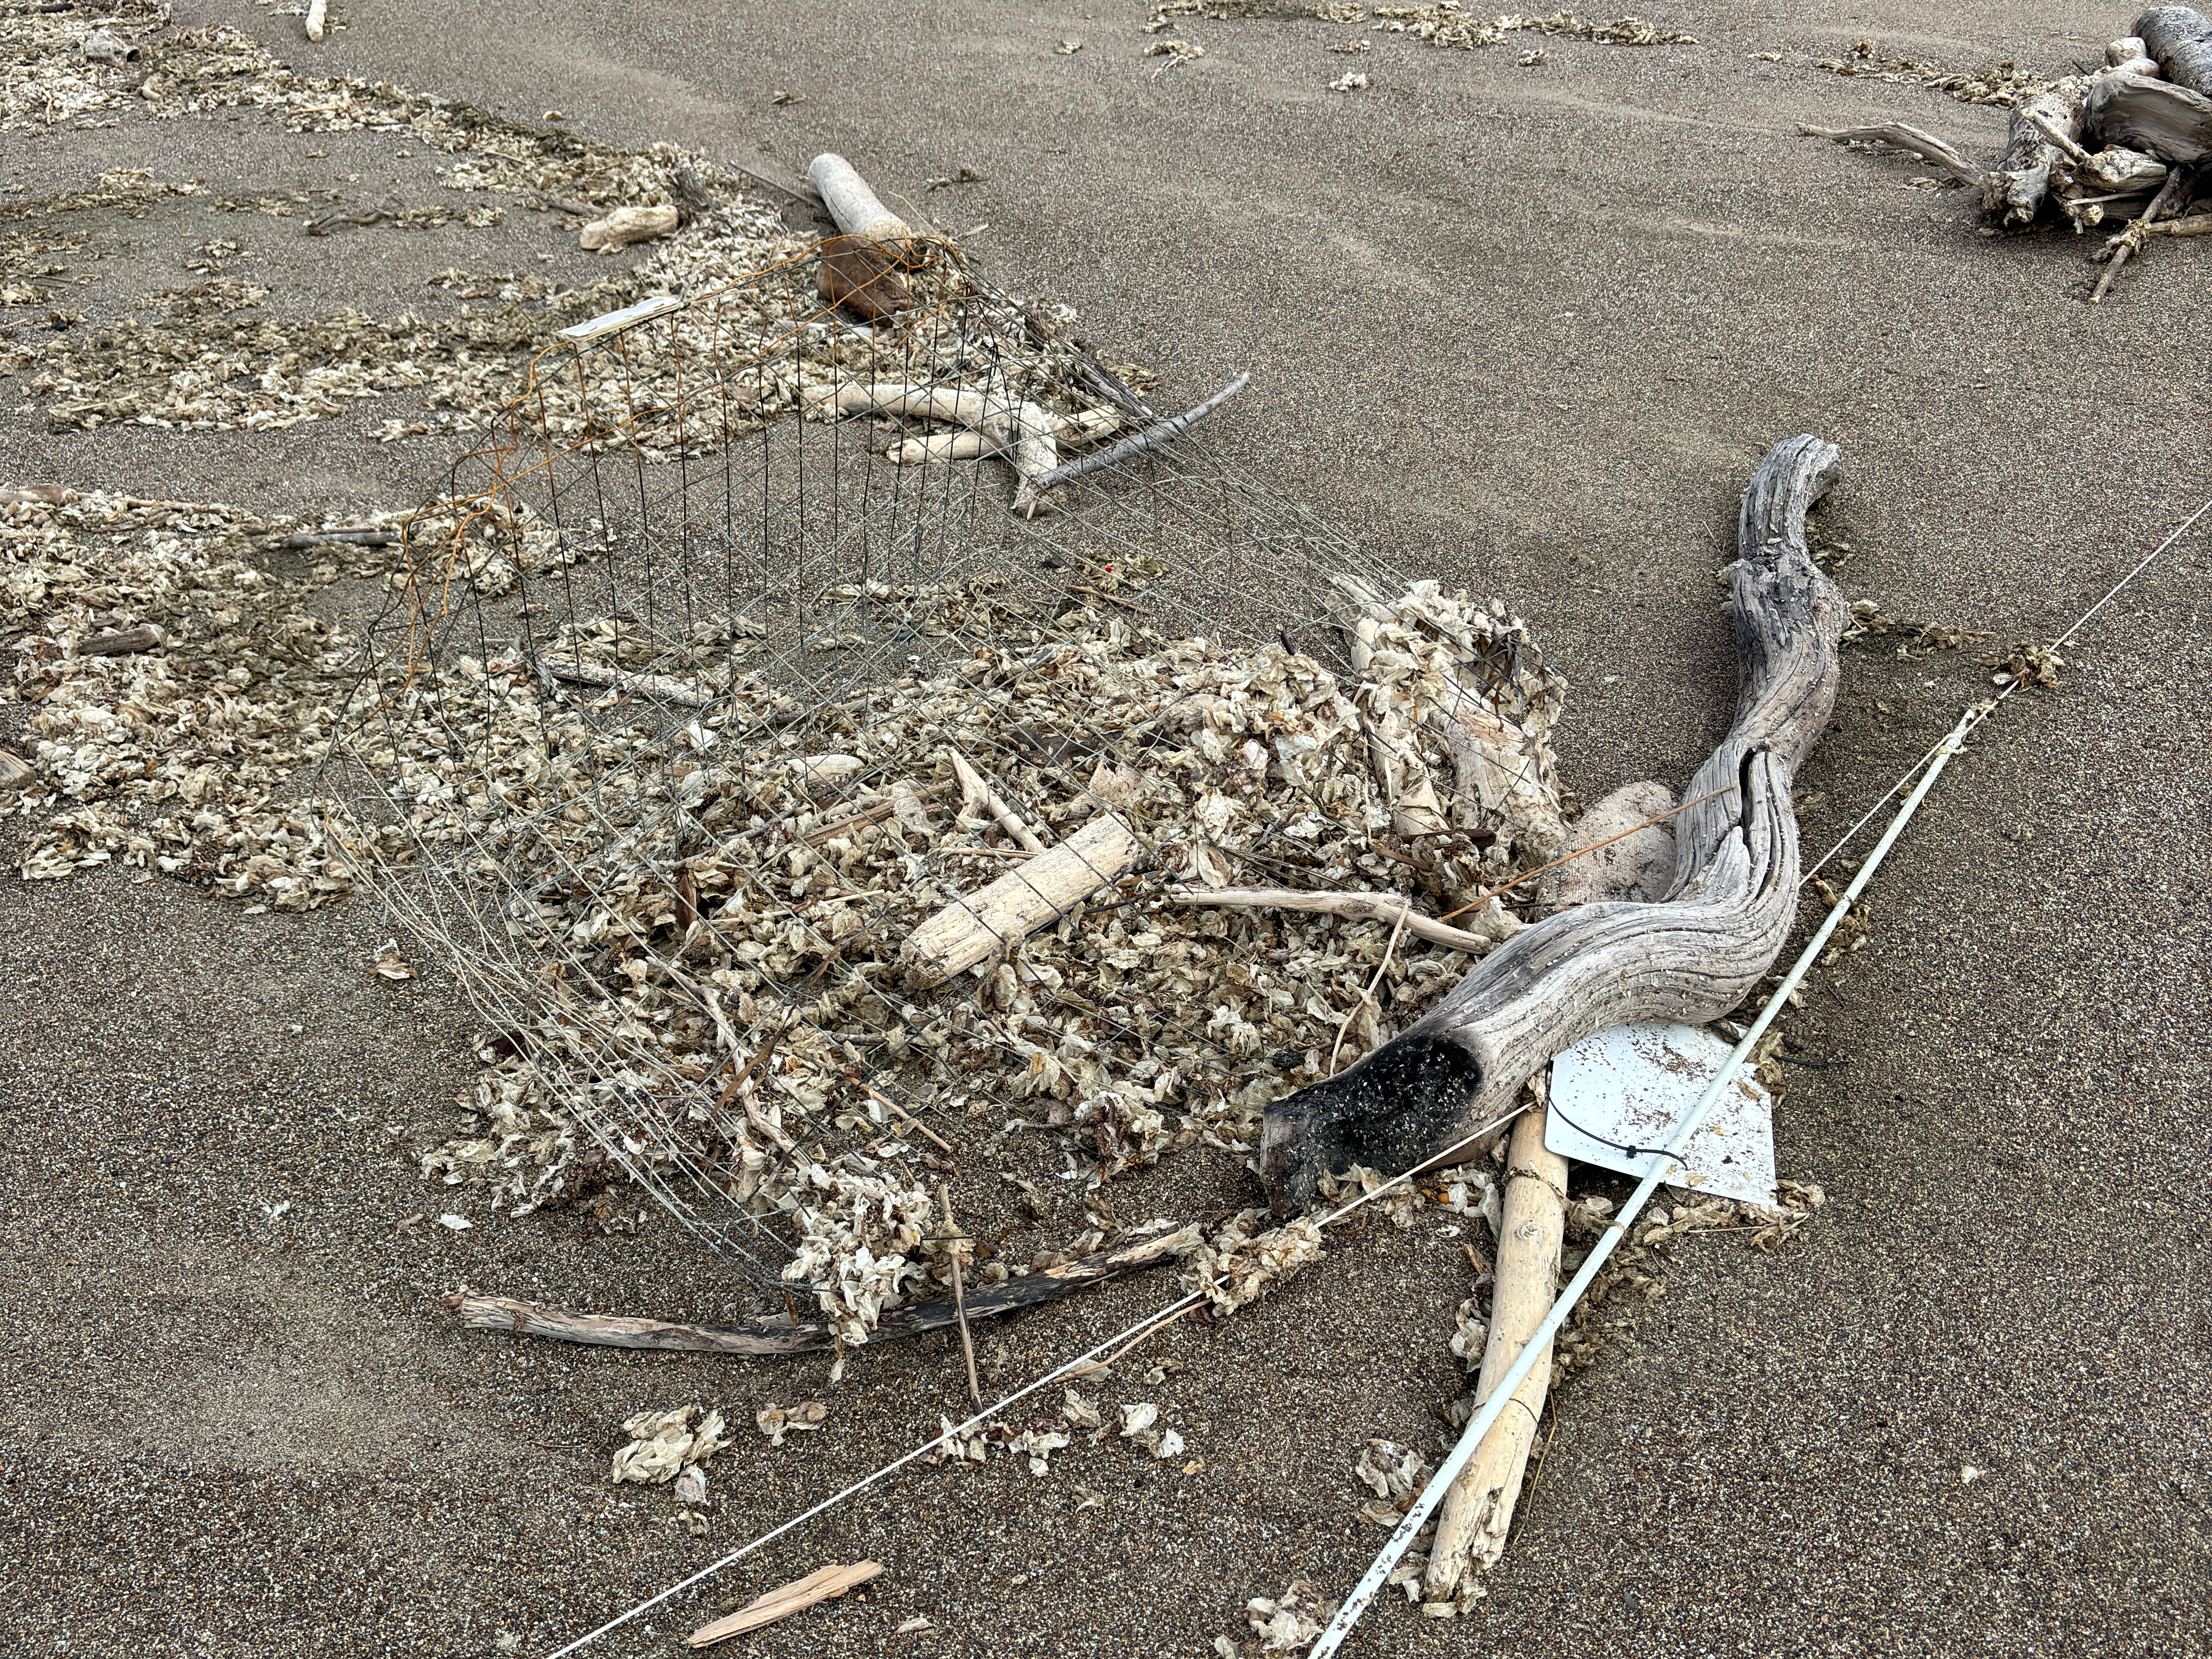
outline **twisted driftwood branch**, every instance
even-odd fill
[[[1729,568],[1741,679],[1734,726],[1684,792],[1697,803],[1676,817],[1673,884],[1662,903],[1592,903],[1545,919],[1484,958],[1429,1016],[1336,1076],[1269,1106],[1259,1153],[1261,1178],[1277,1212],[1307,1206],[1320,1176],[1362,1163],[1389,1174],[1409,1169],[1466,1137],[1498,1112],[1552,1056],[1595,1031],[1621,1022],[1657,1019],[1703,1023],[1736,1006],[1774,961],[1794,918],[1799,855],[1790,779],[1826,721],[1837,692],[1843,597],[1812,562],[1804,540],[1804,515],[1835,478],[1838,451],[1811,435],[1778,444],[1761,465],[1741,505],[1738,560]]]

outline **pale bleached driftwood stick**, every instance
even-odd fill
[[[1480,918],[1493,929],[1488,933],[1462,930],[1413,910],[1408,902],[1391,894],[1328,893],[1264,888],[1186,889],[1174,889],[1168,896],[1182,905],[1255,908],[1278,908],[1334,915],[1346,920],[1402,923],[1405,930],[1433,943],[1476,956],[1486,954],[1516,932],[1521,924],[1498,908],[1494,915]]]
[[[1240,372],[1219,391],[1189,410],[1144,428],[1102,452],[1063,464],[1031,479],[1032,489],[1040,491],[1113,465],[1169,441],[1241,391],[1249,381],[1249,373]]]
[[[1830,129],[1800,124],[1798,130],[1801,135],[1841,143],[1881,143],[1909,152],[1946,169],[1964,182],[1979,183],[1983,175],[1951,145],[1921,130],[1899,122],[1871,126]]]
[[[1567,1161],[1545,1147],[1546,1111],[1540,1106],[1523,1115],[1511,1130],[1490,1325],[1475,1396],[1478,1406],[1487,1400],[1544,1319],[1556,1297],[1564,1230]],[[1468,1566],[1486,1571],[1500,1559],[1548,1389],[1552,1360],[1548,1346],[1513,1395],[1514,1404],[1495,1423],[1446,1498],[1425,1576],[1425,1601],[1449,1601]]]
[[[809,180],[842,232],[875,242],[905,242],[914,234],[907,222],[886,208],[865,180],[844,157],[830,152],[816,155],[809,166]]]
[[[1002,389],[976,390],[890,382],[851,383],[835,386],[808,386],[801,396],[810,410],[829,404],[840,414],[889,413],[963,425],[977,431],[1012,459],[1020,482],[1013,505],[1018,511],[1035,503],[1042,478],[1052,476],[1057,459],[1057,419],[1041,406]]]
[[[1278,1212],[1305,1208],[1321,1175],[1361,1163],[1389,1174],[1409,1168],[1498,1116],[1530,1077],[1560,1051],[1607,1025],[1651,1018],[1702,1023],[1735,1008],[1768,969],[1787,938],[1796,909],[1799,838],[1790,791],[1794,773],[1826,723],[1839,680],[1838,647],[1847,610],[1839,591],[1813,562],[1804,538],[1805,514],[1834,479],[1838,452],[1816,438],[1800,435],[1771,450],[1743,499],[1736,561],[1729,568],[1741,678],[1733,728],[1683,792],[1698,803],[1678,813],[1673,878],[1666,902],[1583,904],[1528,927],[1479,962],[1431,1013],[1341,1073],[1267,1107],[1260,1152],[1260,1176]]]
[[[948,757],[963,791],[962,813],[972,820],[996,825],[1032,854],[1047,851],[1045,844],[963,756],[956,750],[948,750]]]
[[[695,1631],[688,1638],[690,1646],[699,1649],[765,1626],[826,1600],[842,1596],[847,1591],[878,1576],[882,1570],[878,1562],[866,1560],[848,1566],[833,1564],[798,1580],[766,1592],[744,1608]]]
[[[460,1293],[443,1300],[465,1328],[500,1331],[588,1345],[662,1351],[705,1352],[757,1357],[828,1351],[836,1345],[837,1333],[827,1323],[702,1325],[619,1316],[597,1315],[501,1297]],[[1194,1238],[1191,1230],[1184,1228],[1015,1279],[964,1299],[964,1316],[971,1322],[1059,1298],[1085,1286],[1167,1260]],[[872,1341],[896,1340],[956,1326],[963,1312],[963,1304],[946,1299],[886,1310],[871,1336]]]
[[[307,38],[310,42],[319,43],[325,40],[327,30],[328,0],[310,0],[304,19],[304,31]]]
[[[712,702],[714,695],[696,685],[665,676],[630,673],[604,665],[550,657],[539,659],[544,669],[556,678],[568,682],[631,693],[688,707],[704,708]]]

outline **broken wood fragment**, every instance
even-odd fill
[[[541,666],[556,678],[695,708],[704,708],[714,701],[713,694],[696,685],[665,676],[633,673],[596,664],[548,657],[539,659]]]
[[[963,755],[957,750],[947,750],[948,757],[962,791],[960,817],[970,823],[997,827],[1031,854],[1046,852],[1045,844]]]
[[[1108,812],[1094,817],[1054,848],[1041,852],[975,893],[956,900],[920,924],[900,949],[909,984],[919,990],[933,988],[996,956],[1037,928],[1049,924],[1100,888],[1117,880],[1143,854],[1143,845],[1120,816]]]
[[[26,783],[35,776],[35,769],[29,762],[8,749],[0,748],[0,788],[13,788]]]
[[[612,252],[625,246],[666,234],[678,228],[680,212],[675,206],[623,206],[582,228],[578,243],[582,249]]]
[[[309,0],[304,20],[304,32],[309,42],[320,43],[325,40],[328,24],[328,0]]]
[[[1487,1401],[1543,1322],[1557,1294],[1565,1216],[1568,1161],[1544,1146],[1546,1112],[1540,1105],[1517,1120],[1510,1137],[1491,1317],[1475,1397],[1477,1407]],[[1445,1498],[1425,1574],[1424,1600],[1431,1602],[1449,1601],[1468,1567],[1486,1571],[1501,1559],[1549,1385],[1551,1358],[1549,1343],[1513,1395],[1513,1403],[1492,1426]]]
[[[1804,516],[1835,479],[1838,452],[1809,434],[1776,446],[1743,498],[1736,560],[1729,568],[1741,680],[1733,727],[1686,791],[1695,803],[1677,816],[1673,875],[1665,902],[1583,904],[1533,925],[1483,958],[1428,1016],[1334,1077],[1268,1105],[1259,1152],[1261,1180],[1278,1213],[1305,1208],[1321,1176],[1360,1163],[1389,1174],[1410,1169],[1495,1119],[1528,1079],[1556,1054],[1605,1026],[1648,1018],[1704,1023],[1739,1004],[1779,952],[1795,914],[1798,847],[1790,779],[1827,720],[1839,679],[1838,647],[1847,610],[1839,592],[1813,562],[1804,538]]]
[[[694,1631],[688,1639],[690,1646],[700,1648],[763,1627],[792,1615],[821,1601],[842,1596],[850,1589],[880,1575],[881,1565],[869,1559],[848,1566],[831,1564],[799,1580],[768,1591],[741,1610]]]
[[[142,625],[127,629],[91,636],[78,644],[76,653],[79,658],[132,654],[157,649],[163,644],[165,636],[160,629],[150,625]]]

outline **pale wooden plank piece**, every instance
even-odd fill
[[[1121,817],[1102,813],[1057,845],[1035,855],[975,893],[953,902],[922,922],[906,940],[901,950],[910,982],[917,988],[933,988],[994,957],[1037,928],[1048,925],[1091,894],[1118,878],[1142,856],[1144,847]]]

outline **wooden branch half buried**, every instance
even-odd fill
[[[842,1596],[847,1591],[880,1575],[881,1565],[868,1559],[848,1566],[831,1564],[804,1577],[764,1593],[743,1609],[696,1630],[688,1638],[690,1646],[700,1649],[771,1624],[825,1600]]]
[[[1475,1397],[1478,1406],[1487,1401],[1545,1317],[1558,1293],[1568,1162],[1544,1146],[1546,1113],[1540,1107],[1521,1115],[1511,1132],[1491,1321]],[[1425,1573],[1423,1599],[1433,1602],[1450,1600],[1468,1566],[1486,1571],[1500,1559],[1550,1382],[1550,1345],[1513,1395],[1515,1404],[1492,1426],[1445,1499]]]
[[[842,233],[873,242],[906,242],[915,234],[908,223],[884,206],[871,187],[846,159],[834,152],[815,155],[809,167],[809,180]]]
[[[1431,942],[1480,957],[1517,931],[1520,924],[1493,902],[1478,920],[1489,924],[1489,933],[1463,930],[1413,911],[1407,902],[1391,894],[1321,893],[1279,889],[1176,889],[1169,895],[1176,903],[1192,906],[1287,909],[1334,915],[1348,920],[1396,923],[1402,915],[1405,930]]]
[[[151,625],[141,625],[129,629],[92,636],[80,642],[76,648],[77,657],[108,656],[133,654],[157,649],[164,643],[164,635],[161,629]]]
[[[1097,890],[1116,880],[1140,858],[1145,849],[1123,818],[1107,812],[1097,816],[1057,845],[1035,855],[978,891],[956,900],[922,922],[901,946],[908,982],[916,989],[932,988],[1000,954],[1030,933],[1052,922]]]
[[[704,708],[712,702],[714,695],[696,685],[665,676],[632,673],[600,665],[548,657],[540,659],[541,665],[556,679],[621,691],[689,707]]]
[[[1673,879],[1665,902],[1585,904],[1536,923],[1481,960],[1430,1014],[1338,1075],[1269,1105],[1260,1151],[1260,1176],[1278,1213],[1308,1206],[1320,1176],[1362,1163],[1389,1175],[1411,1168],[1496,1117],[1527,1079],[1559,1052],[1610,1024],[1657,1018],[1700,1024],[1735,1008],[1767,969],[1786,939],[1796,906],[1799,848],[1790,780],[1826,722],[1839,681],[1838,647],[1847,610],[1839,592],[1813,562],[1804,542],[1804,515],[1835,478],[1838,452],[1816,438],[1801,435],[1777,446],[1762,464],[1741,506],[1738,559],[1729,568],[1741,681],[1733,727],[1684,792],[1697,802],[1676,817]]]
[[[1800,124],[1800,135],[1841,143],[1881,143],[1907,151],[1945,169],[1964,182],[1979,185],[1984,175],[1948,143],[1917,128],[1897,122],[1874,126],[1828,129]]]
[[[495,1296],[461,1293],[443,1301],[465,1328],[493,1330],[595,1346],[764,1357],[826,1351],[836,1346],[836,1331],[827,1323],[703,1325],[588,1313]],[[963,1296],[965,1317],[970,1322],[1061,1297],[1084,1287],[1165,1261],[1195,1237],[1190,1229],[1152,1237]],[[959,1325],[962,1306],[951,1298],[886,1310],[871,1336],[872,1342],[896,1340]]]

